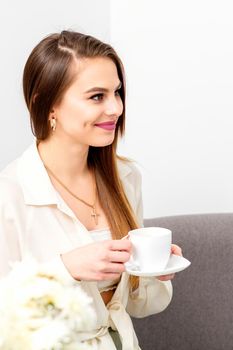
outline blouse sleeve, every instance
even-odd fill
[[[134,213],[139,227],[143,227],[143,208],[142,189],[141,191],[142,183],[142,177],[140,172],[138,168],[132,163],[134,162],[129,162],[130,170],[131,170],[129,175],[124,179],[123,183],[126,195],[131,205],[132,209]]]
[[[138,172],[137,177],[136,195],[136,215],[139,225],[139,227],[143,227],[143,208],[142,191],[142,182],[141,173]]]
[[[27,235],[26,225],[26,216],[23,198],[22,197],[22,193],[17,184],[5,178],[0,177],[0,278],[10,272],[13,262],[20,261],[29,253],[26,244],[26,239],[25,235]],[[59,254],[57,256],[42,264],[45,265],[52,266],[72,280],[74,280],[67,270]]]
[[[8,191],[9,183],[3,179],[0,179],[0,277],[4,276],[9,272],[11,267],[11,263],[21,260],[20,240],[18,236],[17,225],[16,220],[15,222],[12,206],[11,208],[10,194]],[[20,225],[20,222],[17,223]]]
[[[134,317],[139,318],[145,317],[163,311],[169,304],[171,300],[172,296],[172,285],[170,281],[163,282],[158,280],[154,277],[140,277],[139,281],[139,285],[138,289],[134,291],[129,293],[128,303],[126,309],[129,314]]]

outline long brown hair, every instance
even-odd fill
[[[125,129],[125,77],[123,65],[119,57],[113,48],[109,45],[89,35],[71,31],[63,31],[59,33],[52,34],[43,39],[33,50],[28,59],[24,68],[23,81],[24,96],[30,115],[32,131],[38,140],[45,140],[50,134],[50,130],[48,116],[54,105],[58,104],[61,100],[65,92],[75,79],[75,76],[71,68],[74,60],[85,58],[104,57],[111,59],[115,64],[117,69],[118,75],[122,85],[119,92],[123,105],[123,111],[116,126],[114,142],[106,147],[89,147],[88,162],[88,166],[95,171],[97,187],[100,203],[108,220],[112,234],[115,239],[120,239],[132,229],[138,228],[137,219],[125,194],[117,169],[117,156],[116,152],[118,137],[123,136]],[[138,282],[137,278],[131,276],[131,283],[132,287],[136,286]]]

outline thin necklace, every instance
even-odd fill
[[[96,186],[95,189],[95,197],[94,204],[87,203],[86,201],[80,198],[75,194],[61,182],[61,180],[55,176],[55,174],[44,164],[45,169],[49,172],[59,184],[71,195],[78,200],[92,209],[91,216],[94,220],[96,225],[98,225],[98,217],[101,215],[96,212],[97,191]]]

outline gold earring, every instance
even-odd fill
[[[54,117],[53,116],[50,120],[50,125],[53,132],[56,130],[56,118]]]

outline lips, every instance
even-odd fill
[[[116,126],[116,123],[114,122],[105,122],[101,123],[98,123],[94,125],[96,126],[103,129],[108,130],[114,130]]]

